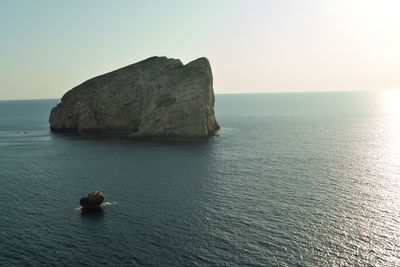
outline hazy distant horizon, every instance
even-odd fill
[[[231,92],[225,93],[215,93],[215,95],[245,95],[264,94],[292,94],[313,93],[345,93],[366,92],[374,93],[372,92],[380,93],[378,92],[396,91],[400,92],[399,90],[323,90],[319,91],[279,91],[257,92],[237,92],[229,93]],[[60,101],[62,97],[67,91],[64,94],[59,97],[37,98],[14,99],[1,99],[0,97],[0,101],[19,101],[40,100],[49,100],[60,99]]]
[[[400,89],[400,77],[398,73],[400,66],[400,36],[396,33],[400,26],[400,18],[397,13],[400,8],[400,2],[392,0],[375,1],[371,0],[335,1],[323,0],[319,1],[309,0],[302,1],[288,0],[279,1],[257,0],[185,1],[181,0],[161,1],[84,1],[55,2],[48,0],[37,2],[5,0],[0,3],[0,27],[2,34],[0,49],[1,62],[0,99],[39,99],[60,97],[71,88],[91,78],[153,56],[164,56],[181,59],[185,63],[204,56],[210,60],[213,72],[215,93],[250,93],[324,91],[393,90]]]

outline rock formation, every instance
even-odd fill
[[[219,128],[214,113],[214,103],[213,80],[210,64],[206,58],[200,58],[185,65],[178,59],[172,59],[164,57],[152,57],[142,61],[91,79],[72,89],[63,96],[61,102],[52,109],[49,120],[51,131],[68,131],[82,133],[104,134],[121,137],[164,139],[209,139]]]
[[[88,193],[88,196],[86,197],[82,197],[80,200],[80,205],[82,206],[82,210],[86,210],[85,211],[89,210],[93,210],[100,209],[101,207],[101,205],[104,199],[104,197],[103,193],[96,191],[94,192]]]

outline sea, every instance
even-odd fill
[[[152,142],[111,139],[94,139],[72,134],[58,134],[50,132],[48,118],[51,109],[60,99],[0,101],[0,266],[400,266],[400,91],[378,91],[374,92],[330,92],[246,94],[216,94],[215,112],[222,129],[209,142]],[[107,203],[101,212],[81,213],[78,200],[92,191],[103,191]]]

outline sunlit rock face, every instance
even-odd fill
[[[52,109],[49,120],[51,131],[66,131],[84,133],[109,134],[120,137],[166,139],[209,139],[219,128],[214,113],[214,98],[212,73],[209,61],[205,58],[200,58],[185,65],[178,59],[171,59],[164,57],[152,57],[145,60],[91,79],[72,89],[63,96],[61,102]]]

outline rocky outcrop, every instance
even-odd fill
[[[87,81],[67,92],[62,98],[61,103],[52,109],[49,120],[51,131],[68,131],[82,133],[109,134],[120,137],[164,139],[209,139],[219,128],[214,113],[214,99],[212,71],[209,62],[206,58],[200,58],[185,65],[178,59],[171,59],[164,57],[152,57],[145,60],[94,78]]]
[[[86,197],[82,197],[80,200],[80,204],[83,210],[87,211],[88,210],[93,210],[100,209],[101,207],[102,202],[104,201],[104,197],[103,193],[96,191],[94,192],[88,193],[88,196]]]

